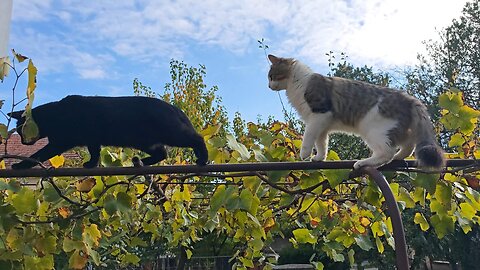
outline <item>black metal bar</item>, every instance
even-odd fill
[[[266,171],[291,170],[308,170],[331,169],[352,169],[355,161],[334,161],[312,162],[306,161],[304,162],[269,162],[247,163],[223,164],[210,164],[205,166],[191,165],[171,165],[157,166],[135,167],[115,167],[93,168],[89,169],[83,168],[69,168],[47,169],[36,168],[23,170],[0,170],[0,178],[19,177],[48,177],[71,176],[100,176],[123,175],[163,174],[186,173],[226,172],[243,172]],[[408,160],[404,161],[394,161],[378,169],[382,171],[394,171],[407,168],[415,168],[416,160]],[[471,166],[475,164],[480,164],[479,160],[459,160],[453,159],[447,161],[447,167],[458,167]]]
[[[393,230],[393,234],[395,242],[396,264],[398,270],[409,270],[409,263],[407,255],[407,249],[405,236],[403,224],[400,212],[396,201],[393,193],[387,181],[383,175],[376,169],[372,167],[365,167],[361,169],[367,174],[372,177],[381,190],[386,202],[387,206],[387,212],[390,217],[392,221]]]

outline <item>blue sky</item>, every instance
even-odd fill
[[[160,92],[169,78],[169,59],[182,60],[190,65],[204,64],[207,69],[207,85],[217,85],[230,117],[238,110],[246,120],[254,121],[259,114],[265,119],[268,115],[281,116],[281,106],[277,93],[269,90],[267,79],[268,65],[263,51],[258,48],[257,40],[263,38],[269,46],[268,53],[300,59],[321,74],[327,72],[327,59],[325,55],[328,51],[345,52],[352,63],[360,65],[368,64],[379,70],[389,70],[415,64],[417,53],[423,51],[422,41],[437,38],[436,31],[449,25],[452,19],[458,17],[466,1],[460,0],[335,0],[271,0],[221,1],[107,0],[97,1],[75,0],[14,0],[9,47],[32,58],[38,69],[35,105],[56,100],[70,94],[117,96],[133,94],[132,81],[137,78],[146,85]],[[9,99],[11,81],[6,80],[0,87],[0,98]],[[283,102],[287,103],[286,97],[282,95]]]

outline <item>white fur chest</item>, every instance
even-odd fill
[[[308,81],[313,73],[308,67],[298,62],[294,66],[292,71],[292,75],[289,80],[287,85],[286,94],[291,105],[296,109],[303,121],[307,121],[309,117],[312,113],[311,109],[306,101],[304,96]]]

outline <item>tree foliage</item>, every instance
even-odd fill
[[[111,269],[146,263],[159,254],[178,253],[188,259],[200,253],[202,243],[227,243],[236,269],[246,269],[258,266],[271,269],[276,260],[263,252],[276,239],[287,238],[293,246],[314,252],[309,261],[318,269],[325,269],[332,261],[348,265],[375,257],[391,263],[394,243],[391,220],[385,212],[384,199],[378,187],[367,177],[348,178],[349,170],[320,170],[316,171],[277,171],[273,172],[149,175],[140,176],[74,177],[57,177],[37,179],[35,189],[24,185],[25,179],[0,179],[0,269],[83,269],[89,265],[99,269]],[[246,122],[237,113],[231,129],[220,99],[216,95],[217,87],[207,88],[204,79],[207,71],[203,65],[197,68],[171,60],[171,79],[161,95],[134,79],[134,94],[163,98],[185,111],[206,141],[210,160],[215,163],[297,161],[302,136],[293,122],[285,123],[270,119],[265,123]],[[449,169],[442,173],[429,174],[416,170],[399,171],[386,175],[403,214],[412,217],[406,219],[408,232],[418,235],[411,244],[417,254],[425,255],[427,251],[444,256],[438,249],[423,249],[432,238],[442,247],[459,243],[452,240],[473,234],[478,235],[480,216],[480,175],[478,166]],[[449,131],[445,141],[453,151],[448,157],[479,159],[479,112],[472,101],[476,94],[468,90],[475,83],[459,83],[475,77],[458,71],[454,86],[462,90],[440,91],[441,87],[423,78],[448,77],[437,66],[425,66],[425,70],[412,77],[412,84],[424,85],[429,100],[439,106],[439,123]],[[25,57],[15,53],[13,58],[0,60],[0,77],[13,71],[13,94],[24,73],[28,73],[25,98],[27,109],[31,108],[34,96],[36,70],[31,60],[21,72],[16,72]],[[377,73],[368,67],[355,68],[343,59],[336,63],[331,57],[331,74],[386,85],[390,82],[389,74]],[[131,166],[135,151],[105,147],[101,152],[102,166]],[[160,164],[185,164],[191,162],[191,152],[170,148],[168,158]],[[470,8],[478,10],[478,0],[466,6],[458,27],[450,30],[470,29],[468,25],[478,17],[468,16]],[[330,161],[348,157],[338,146],[326,156]],[[11,134],[9,117],[2,111],[8,123],[0,128],[3,141]],[[66,166],[68,160],[58,157],[50,160],[53,167]],[[17,94],[10,109],[20,105]],[[466,259],[457,253],[451,260]]]
[[[428,104],[432,105],[436,102],[436,98],[447,89],[453,87],[460,89],[464,94],[466,104],[475,109],[479,109],[480,69],[480,0],[473,0],[466,3],[460,18],[452,20],[451,25],[440,31],[438,41],[429,41],[425,43],[427,51],[426,55],[418,54],[419,63],[415,68],[407,72],[408,89],[412,90],[412,93]]]

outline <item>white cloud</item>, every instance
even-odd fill
[[[256,39],[265,37],[273,52],[303,59],[315,64],[325,64],[325,53],[331,50],[346,52],[355,63],[386,66],[410,64],[415,60],[416,53],[422,49],[422,41],[436,37],[435,27],[440,28],[448,25],[452,19],[458,16],[466,0],[403,0],[346,0],[342,1],[320,0],[264,0],[227,1],[213,0],[197,1],[193,0],[173,1],[133,0],[75,1],[53,0],[14,0],[14,22],[34,21],[62,25],[56,32],[38,34],[32,31],[30,41],[36,42],[47,55],[61,51],[65,54],[59,60],[65,62],[75,62],[75,58],[87,51],[103,49],[119,56],[145,61],[160,57],[170,58],[182,56],[194,44],[214,46],[240,54],[247,52]],[[103,78],[106,73],[100,57],[91,52],[92,61],[96,60],[95,68],[72,64],[83,78]]]
[[[308,59],[316,64],[325,63],[324,54],[331,50],[346,52],[354,62],[365,64],[386,66],[412,64],[416,58],[416,54],[423,49],[422,41],[437,37],[435,29],[440,29],[450,24],[452,19],[459,16],[465,1],[411,0],[398,1],[394,0],[374,0],[368,1],[352,0],[350,1],[297,1],[292,12],[292,22],[288,28],[288,34],[282,44],[282,49],[286,51],[290,48],[291,53]]]

